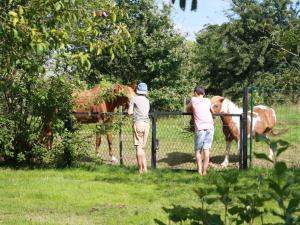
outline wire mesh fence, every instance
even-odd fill
[[[186,113],[179,112],[165,113],[161,112],[155,114],[155,120],[152,113],[152,120],[150,123],[150,132],[145,150],[147,157],[148,164],[158,168],[167,168],[192,170],[196,169],[195,161],[194,157],[195,153],[194,148],[194,133],[190,128],[191,115]],[[253,96],[255,100],[254,105],[263,104],[271,107],[276,111],[277,122],[275,129],[270,137],[273,140],[284,140],[290,143],[288,150],[279,157],[283,160],[291,167],[300,167],[300,156],[299,152],[300,140],[299,136],[300,134],[300,106],[299,101],[295,96],[300,96],[295,93],[291,94],[277,90],[258,90]],[[126,166],[136,165],[136,154],[133,139],[132,119],[128,116],[124,114],[117,113],[113,115],[114,121],[117,125],[117,129],[113,129],[113,154],[118,158],[118,162]],[[220,119],[220,115],[215,115],[215,131],[213,145],[211,151],[211,161],[210,166],[219,168],[224,158],[226,146],[225,137],[222,131],[224,127]],[[84,124],[80,130],[86,142],[86,146],[92,152],[94,152],[95,146],[95,138],[97,130],[95,124]],[[242,149],[238,149],[237,143],[233,140],[229,157],[229,167],[233,167],[238,168],[241,164],[241,158],[244,158]],[[104,163],[111,163],[106,138],[102,134],[102,143],[100,147],[99,156]],[[269,146],[265,143],[253,141],[251,150],[255,153],[264,153],[268,154]],[[251,166],[256,167],[272,167],[271,163],[260,160],[251,155]],[[274,92],[276,92],[276,98],[272,99],[268,98]],[[242,115],[228,115],[231,116],[240,116],[242,119]],[[288,96],[294,96],[293,98],[288,98]],[[248,150],[249,148],[249,139],[248,141]],[[241,126],[241,131],[244,130]]]
[[[196,169],[195,161],[194,138],[194,132],[191,128],[190,123],[191,119],[191,115],[180,113],[176,114],[170,115],[167,116],[163,115],[158,116],[156,124],[156,137],[159,142],[159,148],[156,155],[157,163],[157,168],[164,168],[181,169],[192,170]],[[225,144],[223,130],[222,132],[223,126],[219,117],[220,116],[216,116],[215,121],[215,131],[213,144],[210,153],[210,166],[217,168],[221,166],[221,162],[224,160]],[[232,146],[232,148],[229,167],[239,168],[239,150],[235,141]]]
[[[166,168],[192,170],[196,169],[195,161],[194,140],[194,132],[191,128],[190,124],[191,120],[191,115],[179,112],[171,115],[158,114],[156,120],[156,138],[157,144],[155,161],[157,168]],[[133,136],[132,119],[126,115],[117,113],[113,115],[115,118],[113,123],[118,123],[117,129],[112,129],[113,137],[113,155],[118,158],[118,163],[127,166],[136,165],[136,156],[135,147],[133,141]],[[215,120],[215,131],[214,140],[211,151],[211,165],[209,166],[219,168],[224,158],[225,146],[224,135],[222,130],[223,126],[218,115]],[[95,152],[95,144],[97,128],[95,124],[81,124],[79,131],[83,139],[86,143],[85,145],[93,155]],[[102,136],[98,157],[105,163],[112,164],[108,149],[108,144],[105,133]],[[231,150],[229,167],[239,168],[239,151],[236,142],[233,142]],[[145,150],[147,157],[147,162],[149,166],[153,164],[152,145],[152,124],[150,121],[150,130],[147,143]]]

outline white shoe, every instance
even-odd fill
[[[117,158],[114,156],[111,157],[111,162],[115,164],[116,163],[118,162]]]

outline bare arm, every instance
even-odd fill
[[[128,111],[128,115],[132,115],[133,113],[133,106],[129,106]]]
[[[128,115],[132,115],[133,113],[133,105],[131,102],[128,109]]]

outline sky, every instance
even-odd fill
[[[179,0],[176,0],[175,4],[172,7],[172,13],[171,17],[175,25],[175,28],[181,32],[187,39],[194,40],[195,38],[195,33],[202,29],[207,24],[221,24],[228,21],[225,11],[230,8],[230,0],[198,0],[198,6],[196,11],[190,11],[191,4],[191,0],[187,0],[186,8],[185,11],[181,10],[179,6]],[[171,1],[168,0],[157,0],[159,3],[164,2],[166,3]]]

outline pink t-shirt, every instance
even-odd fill
[[[192,97],[191,102],[194,119],[195,130],[197,131],[198,130],[213,129],[214,128],[214,124],[211,112],[210,110],[211,104],[209,99],[205,98]]]

